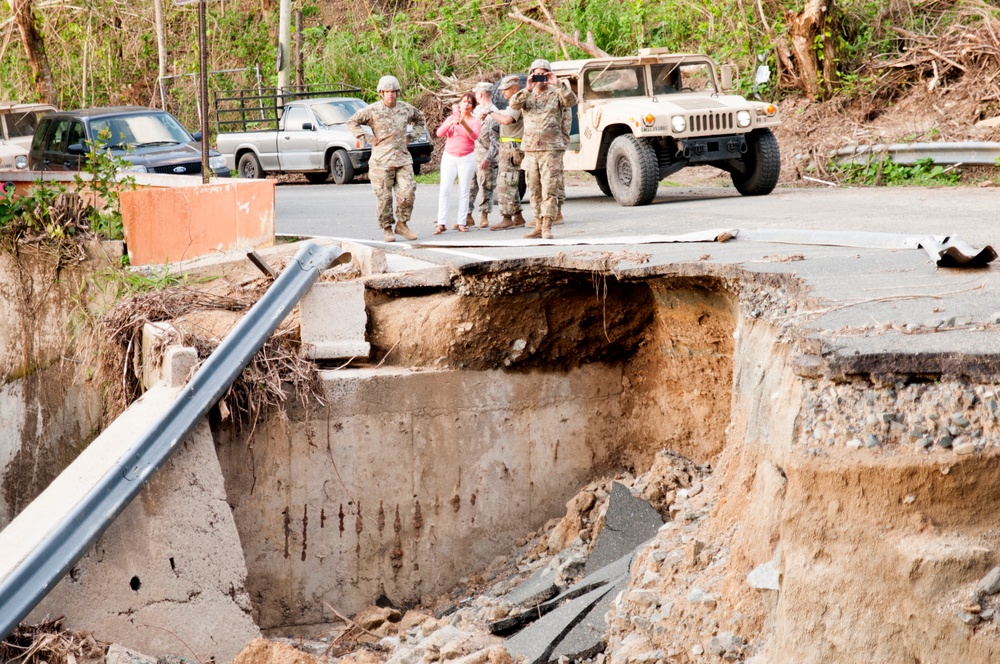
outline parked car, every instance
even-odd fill
[[[252,130],[249,122],[221,121],[216,145],[225,157],[227,166],[243,178],[261,178],[270,173],[303,173],[310,183],[323,183],[331,176],[336,184],[350,183],[356,175],[367,173],[371,147],[368,142],[358,140],[344,127],[347,120],[368,103],[356,97],[323,97],[285,102],[275,126]],[[433,148],[426,131],[407,147],[413,159],[413,171],[419,174],[421,165],[430,161]],[[235,125],[247,131],[227,131]]]
[[[127,106],[81,109],[49,113],[41,118],[28,155],[28,165],[32,170],[47,171],[82,171],[90,145],[94,144],[131,163],[130,172],[196,175],[202,174],[200,132],[190,134],[175,117],[165,111],[144,107]],[[209,167],[216,177],[229,177],[230,172],[218,151],[210,150]],[[99,135],[106,131],[107,139]]]
[[[6,101],[0,101],[0,170],[24,170],[28,168],[28,154],[32,139],[41,116],[57,110],[54,106],[47,104],[23,104]]]

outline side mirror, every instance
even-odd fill
[[[314,125],[310,122],[304,122],[302,125],[302,130],[307,131],[313,131],[315,130]]]
[[[67,147],[67,153],[74,155],[85,155],[87,152],[85,148],[82,144],[78,143],[74,143]]]
[[[734,65],[726,64],[721,66],[720,70],[721,78],[721,86],[723,92],[728,92],[734,90],[734,81],[737,77],[737,72]]]
[[[202,133],[199,131],[192,133],[192,137],[195,142],[200,142],[202,139]]]

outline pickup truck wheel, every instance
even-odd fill
[[[609,184],[607,171],[603,169],[593,172],[595,179],[600,190],[605,196],[612,197],[613,195]]]
[[[631,134],[624,134],[614,139],[608,151],[606,172],[610,189],[617,202],[624,206],[636,206],[649,204],[655,197],[659,181],[659,166],[654,148],[646,142],[637,138]]]
[[[335,184],[347,184],[353,181],[354,177],[354,168],[349,156],[345,150],[336,150],[331,154],[329,165],[329,170],[333,177]]]
[[[770,129],[763,128],[752,131],[746,137],[747,151],[743,156],[744,169],[742,173],[732,172],[731,176],[734,186],[742,195],[749,196],[767,195],[776,187],[780,172],[780,154],[777,141]]]
[[[251,152],[247,152],[241,156],[238,162],[238,173],[241,178],[250,179],[259,179],[264,178],[265,174],[259,161],[255,154]]]
[[[308,173],[303,173],[307,181],[312,184],[321,184],[327,181],[329,173],[325,172],[312,172]]]

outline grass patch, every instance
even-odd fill
[[[864,186],[913,186],[956,185],[960,183],[962,172],[954,166],[935,165],[931,158],[924,158],[911,165],[899,164],[892,161],[887,155],[882,158],[865,163],[838,164],[830,171],[844,184]]]

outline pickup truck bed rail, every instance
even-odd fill
[[[214,95],[214,104],[217,133],[223,133],[277,130],[284,102],[309,98],[340,96],[358,96],[362,89],[341,83],[334,84],[294,86],[281,90],[274,88],[258,88],[217,91]]]

